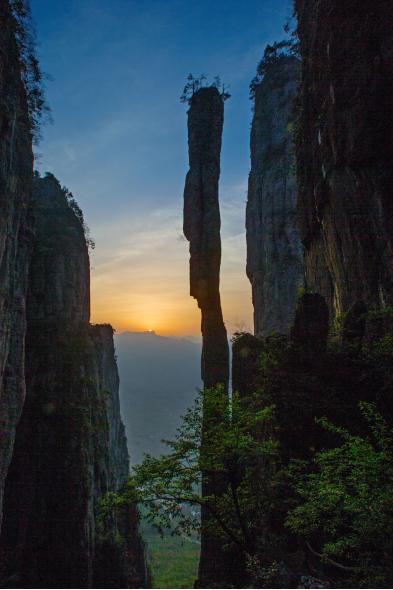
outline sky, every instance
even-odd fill
[[[53,123],[43,127],[43,139],[37,149],[37,167],[41,172],[50,171],[71,190],[82,209],[96,244],[91,256],[92,323],[111,323],[119,332],[154,330],[161,335],[196,336],[200,333],[200,315],[195,301],[189,297],[188,244],[182,236],[183,187],[188,165],[187,140],[187,107],[178,101],[188,73],[205,74],[212,79],[217,73],[230,88],[231,99],[226,101],[220,184],[222,239],[221,292],[224,317],[229,334],[239,329],[252,331],[251,289],[246,273],[245,207],[249,166],[249,138],[252,113],[247,89],[266,45],[284,37],[283,27],[292,13],[290,0],[193,0],[30,0],[38,39],[38,53],[43,71],[50,76],[46,83],[46,96],[52,111]]]

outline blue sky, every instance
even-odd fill
[[[50,170],[73,192],[82,208],[97,245],[92,257],[92,321],[110,321],[119,329],[153,329],[166,334],[196,334],[199,330],[199,315],[195,303],[188,296],[188,246],[182,239],[182,193],[187,166],[186,107],[178,102],[187,73],[204,73],[212,78],[217,74],[229,85],[232,98],[226,103],[222,158],[221,194],[223,245],[222,292],[225,317],[229,331],[242,327],[251,328],[251,292],[245,273],[245,245],[244,224],[247,178],[249,167],[249,135],[251,115],[248,87],[265,45],[283,37],[283,26],[291,14],[291,0],[202,1],[156,0],[145,1],[117,0],[30,0],[39,41],[39,54],[42,67],[54,80],[47,82],[47,94],[55,124],[45,126],[38,164],[40,171]]]

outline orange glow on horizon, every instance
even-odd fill
[[[200,311],[195,300],[188,295],[168,298],[164,295],[157,299],[147,295],[130,296],[121,301],[102,290],[93,290],[92,303],[92,315],[91,322],[96,323],[110,323],[119,332],[127,331],[138,332],[154,332],[163,336],[173,336],[177,337],[192,336],[197,337],[201,335],[200,327],[201,321]],[[252,327],[251,323],[252,311],[251,301],[244,298],[241,293],[234,292],[227,294],[223,298],[224,319],[227,327],[228,335],[237,330],[244,330],[251,331]],[[242,314],[238,313],[239,302],[241,305]]]
[[[145,332],[153,329],[158,335],[181,337],[187,336],[200,337],[201,323],[200,312],[196,300],[189,296],[189,260],[188,243],[177,238],[182,228],[172,226],[171,220],[166,221],[159,216],[157,221],[152,213],[153,220],[146,219],[143,223],[139,220],[135,228],[130,229],[128,220],[123,220],[113,225],[104,225],[95,229],[97,247],[91,257],[91,322],[96,323],[110,323],[119,332],[128,331]],[[221,273],[221,293],[224,319],[229,336],[237,330],[252,330],[252,313],[251,288],[245,272],[245,235],[240,235],[224,241],[224,252]],[[178,212],[175,217],[178,224]]]
[[[167,336],[175,336],[198,335],[200,332],[200,321],[199,310],[195,303],[190,299],[189,305],[185,300],[180,307],[179,305],[173,310],[161,308],[159,305],[153,309],[145,307],[142,302],[132,302],[129,308],[125,307],[115,309],[111,307],[111,302],[100,298],[96,302],[93,298],[92,313],[92,323],[111,323],[115,330],[121,332],[125,331],[140,332],[154,332],[160,335]]]

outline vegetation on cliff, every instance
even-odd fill
[[[361,411],[369,426],[363,435],[353,434],[347,429],[336,426],[326,421],[321,421],[322,426],[339,437],[341,442],[339,446],[316,453],[311,462],[293,464],[291,473],[295,489],[300,499],[299,505],[290,512],[286,523],[291,529],[305,538],[308,549],[326,565],[336,569],[345,587],[391,587],[393,580],[391,568],[391,557],[393,546],[393,429],[373,404],[361,403]],[[316,540],[318,551],[312,546]]]
[[[221,388],[205,390],[186,414],[176,439],[167,442],[169,452],[159,457],[147,456],[142,464],[135,467],[133,474],[120,495],[110,495],[105,498],[105,508],[112,510],[118,505],[140,502],[144,505],[150,523],[163,533],[188,537],[200,529],[199,508],[203,505],[210,513],[209,525],[221,540],[222,552],[237,556],[238,579],[243,586],[296,587],[304,576],[315,576],[325,584],[349,587],[388,587],[391,582],[390,556],[392,548],[393,429],[385,413],[392,385],[391,367],[393,351],[390,328],[383,336],[371,337],[378,323],[391,321],[391,312],[382,313],[366,313],[361,348],[350,342],[333,340],[327,347],[327,331],[321,338],[321,346],[314,346],[318,339],[314,338],[309,348],[299,346],[297,339],[301,332],[299,317],[291,336],[274,335],[259,340],[258,367],[258,388],[254,394],[234,394],[229,408],[224,402]],[[223,404],[222,413],[226,418],[220,421],[212,419],[202,439],[201,404],[216,408]],[[224,493],[207,496],[200,492],[202,473],[220,480]],[[247,355],[250,335],[237,334],[236,338],[237,354]],[[298,307],[309,314],[310,303]]]
[[[45,98],[44,77],[37,57],[35,29],[32,20],[29,0],[10,0],[9,4],[13,21],[14,34],[17,46],[22,79],[26,92],[28,112],[30,126],[34,139],[38,142],[40,135],[40,125],[41,121],[50,115],[50,110]]]
[[[184,87],[180,100],[182,103],[186,103],[190,106],[193,97],[197,92],[203,88],[212,87],[210,88],[215,88],[219,91],[222,101],[224,102],[229,99],[231,95],[229,94],[227,85],[221,81],[221,79],[218,75],[214,77],[213,83],[209,84],[206,76],[202,73],[199,77],[195,77],[191,72],[187,77],[187,81]]]

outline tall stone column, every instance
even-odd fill
[[[229,353],[226,329],[223,320],[220,298],[219,283],[221,256],[220,217],[218,189],[220,170],[220,157],[224,110],[223,98],[215,87],[205,87],[196,92],[191,99],[188,114],[189,170],[186,179],[184,194],[184,233],[190,244],[190,295],[196,299],[201,312],[201,327],[203,340],[202,357],[202,378],[205,389],[222,383],[226,396],[229,379]],[[208,529],[209,516],[206,510],[202,510],[202,524],[201,551],[199,571],[199,586],[208,587],[219,585],[225,577],[225,563],[222,546],[223,542]],[[204,496],[219,494],[223,484],[215,478],[203,475],[202,492]],[[220,416],[207,416],[205,406],[203,420],[203,429],[205,437],[208,422],[212,419],[220,420]]]

